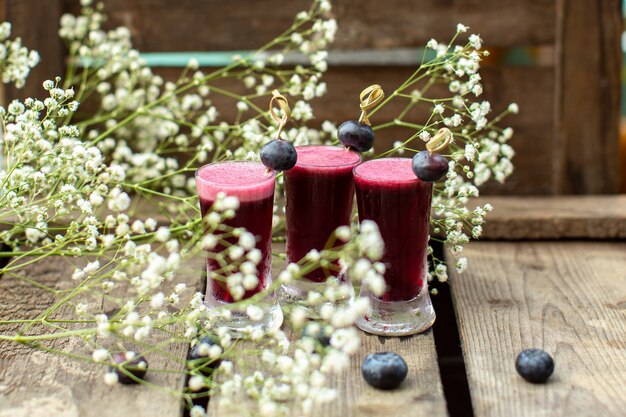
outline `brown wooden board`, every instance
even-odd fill
[[[395,416],[418,415],[426,415],[434,417],[447,416],[446,403],[443,393],[432,331],[420,335],[398,338],[386,338],[360,333],[362,345],[359,351],[351,359],[349,368],[331,377],[329,386],[337,390],[338,394],[336,401],[318,406],[312,411],[311,416],[340,417]],[[406,360],[409,370],[407,378],[398,389],[390,391],[378,390],[368,385],[361,375],[360,366],[367,353],[381,352],[390,351],[398,353]],[[212,417],[234,417],[256,412],[256,404],[242,393],[240,398],[233,401],[234,407],[220,407],[220,394],[214,395],[209,402],[208,414]]]
[[[626,324],[626,243],[590,242],[522,242],[516,243],[490,242],[470,245],[466,250],[470,269],[462,275],[451,273],[451,287],[460,333],[475,416],[579,416],[623,416],[626,405],[624,390],[626,383]],[[526,383],[515,371],[514,360],[521,350],[534,347],[544,349],[552,355],[556,364],[554,374],[546,385]]]
[[[144,386],[107,386],[103,379],[105,368],[86,362],[81,362],[62,356],[51,354],[12,342],[0,342],[0,417],[54,416],[63,417],[84,417],[157,416],[172,417],[182,415],[182,403],[180,397],[174,394],[181,392],[185,382],[184,363],[189,347],[187,343],[173,343],[162,349],[169,355],[146,355],[150,368],[166,370],[166,372],[149,372],[146,381],[163,386],[166,390]],[[49,292],[16,278],[6,275],[0,278],[0,320],[33,319],[58,300]],[[55,290],[71,288],[76,283],[70,280],[74,267],[67,259],[57,257],[23,268],[22,275]],[[44,345],[50,348],[60,349],[71,354],[91,355],[80,339],[60,339]],[[188,272],[178,277],[192,288],[198,288],[201,264],[197,262],[189,266]],[[69,320],[78,318],[71,307],[62,307],[53,318]],[[9,335],[14,334],[16,328],[0,324],[0,333]],[[95,301],[89,308],[106,310],[108,303]],[[40,334],[51,330],[36,325],[28,334]],[[151,341],[158,342],[160,337],[155,335]]]
[[[351,359],[349,368],[331,377],[330,386],[338,391],[337,401],[319,406],[313,410],[312,416],[337,417],[399,416],[426,415],[434,417],[447,416],[446,403],[443,392],[432,330],[422,334],[406,337],[387,338],[375,336],[360,332],[361,348]],[[390,351],[398,353],[406,360],[409,370],[407,378],[398,389],[391,391],[383,391],[375,389],[367,384],[361,376],[360,366],[367,353]],[[212,417],[235,417],[241,415],[242,409],[254,412],[256,404],[242,395],[239,401],[235,401],[237,409],[220,407],[218,393],[209,402],[208,414]],[[284,261],[274,256],[272,266],[274,273],[279,272],[284,265]],[[273,253],[284,253],[284,243],[273,244]]]
[[[470,202],[471,207],[488,203],[492,204],[495,210],[486,217],[487,222],[483,227],[482,240],[518,240],[557,239],[626,239],[626,195],[609,195],[607,196],[569,196],[547,197],[511,197],[493,196],[476,199]]]
[[[331,383],[339,390],[339,401],[326,405],[314,414],[318,416],[342,417],[397,416],[420,415],[433,416],[447,416],[446,404],[443,393],[432,331],[428,331],[424,334],[400,338],[385,338],[361,333],[362,347],[352,359],[348,370],[336,376]],[[410,371],[406,380],[397,390],[387,391],[377,390],[368,385],[361,376],[360,365],[368,353],[391,351],[400,354],[407,362]]]
[[[465,23],[495,46],[536,45],[554,43],[555,4],[553,0],[511,0],[504,2],[497,0],[456,0],[443,2],[439,0],[422,0],[418,2],[391,0],[383,4],[376,0],[336,0],[334,4],[333,15],[338,21],[339,27],[334,48],[343,49],[403,47],[424,45],[430,38],[445,40],[455,31],[457,23]],[[254,0],[232,2],[215,0],[178,0],[174,6],[170,0],[105,0],[106,9],[110,16],[108,24],[112,27],[122,25],[129,27],[139,49],[146,52],[169,51],[197,51],[253,49],[270,40],[290,26],[298,12],[309,8],[313,1],[307,0],[288,1],[264,0],[262,6]],[[66,10],[76,13],[79,9],[77,0],[64,0]]]
[[[555,194],[586,194],[617,193],[619,184],[619,143],[620,73],[622,57],[620,39],[622,32],[620,0],[589,1],[585,0],[562,0],[557,2],[557,27],[556,60],[559,64],[556,72],[554,154],[556,186]],[[582,27],[595,27],[594,31],[586,32]]]
[[[28,97],[47,97],[46,93],[42,87],[42,82],[47,79],[53,79],[57,76],[64,76],[64,46],[58,35],[59,19],[62,14],[62,0],[0,0],[0,13],[3,20],[12,23],[11,38],[21,37],[23,45],[32,50],[37,50],[40,55],[40,62],[30,73],[27,83],[22,89],[18,89],[13,86],[5,86],[3,94],[0,94],[0,105],[6,106],[12,100],[17,98],[22,99]]]

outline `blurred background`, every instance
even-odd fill
[[[313,103],[318,124],[327,119],[337,123],[358,117],[358,94],[366,85],[378,83],[390,92],[415,69],[420,60],[423,46],[431,37],[445,42],[454,34],[457,22],[469,25],[471,33],[479,33],[491,55],[482,68],[485,98],[492,103],[493,115],[506,108],[510,102],[519,103],[520,113],[505,120],[516,131],[511,143],[517,153],[514,159],[516,171],[505,184],[489,183],[482,194],[521,195],[607,194],[626,191],[626,103],[619,102],[626,78],[621,66],[623,59],[623,0],[414,0],[335,0],[332,13],[338,22],[339,30],[330,55],[327,76],[328,94]],[[131,30],[135,46],[161,75],[174,80],[192,56],[204,67],[227,65],[235,52],[243,54],[264,44],[289,27],[297,12],[308,8],[310,0],[245,0],[104,0],[108,28],[124,25]],[[80,0],[0,0],[0,19],[12,21],[14,34],[22,37],[26,46],[41,51],[42,61],[32,74],[30,83],[22,90],[5,89],[3,103],[9,98],[41,95],[41,80],[63,74],[66,51],[57,34],[59,17],[64,13],[79,13]],[[392,128],[379,133],[378,151],[405,136]],[[224,118],[234,117],[235,105],[215,103]],[[400,109],[390,106],[375,116],[381,120],[393,117]],[[293,56],[288,64],[297,65],[299,57]]]

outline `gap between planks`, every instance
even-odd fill
[[[350,360],[350,365],[346,370],[330,377],[330,386],[338,391],[338,398],[330,403],[316,406],[311,414],[312,417],[369,417],[373,416],[404,417],[415,415],[427,415],[431,417],[441,417],[448,416],[438,364],[438,359],[432,331],[412,336],[387,338],[370,335],[360,331],[361,348]],[[410,369],[407,378],[398,389],[391,391],[383,391],[375,389],[367,384],[362,377],[360,367],[363,360],[368,353],[391,351],[402,355]],[[208,406],[208,417],[237,417],[243,415],[244,410],[250,411],[255,410],[255,404],[242,394],[234,401],[236,408],[230,409],[219,406],[220,393],[211,396]],[[273,256],[272,269],[275,274],[284,267],[284,260]],[[276,253],[285,253],[285,243],[275,243],[272,250]]]
[[[11,342],[0,342],[0,417],[80,417],[126,417],[151,416],[176,417],[182,414],[182,405],[179,397],[160,390],[144,386],[105,385],[103,378],[105,371],[104,367],[74,360]],[[10,276],[3,276],[0,280],[0,319],[33,319],[57,301],[51,293]],[[167,388],[175,392],[180,392],[185,384],[184,363],[189,347],[187,343],[173,343],[164,348],[168,355],[184,360],[174,360],[164,355],[147,355],[150,369],[163,369],[167,372],[148,372],[147,381]],[[22,274],[54,289],[68,289],[76,284],[70,279],[75,266],[66,258],[54,257],[24,268]],[[194,260],[177,276],[177,281],[169,284],[172,288],[178,282],[185,282],[192,290],[198,287],[203,259]],[[90,352],[80,340],[73,338],[53,341],[45,345],[71,353],[90,356]],[[90,311],[106,311],[114,307],[100,299],[95,299],[89,306]],[[78,318],[72,308],[68,306],[61,309],[54,318],[73,319]],[[0,332],[10,334],[17,329],[0,324]],[[29,334],[40,334],[47,329],[40,325],[33,328]],[[164,337],[154,334],[150,342],[157,343]]]
[[[462,276],[452,272],[451,285],[468,376],[475,417],[502,416],[507,417],[573,415],[581,417],[622,417],[626,408],[626,284],[626,242],[479,242],[468,245],[465,251],[470,267]],[[515,373],[514,362],[519,351],[533,347],[543,348],[553,356],[556,366],[554,374],[545,386],[526,383]]]

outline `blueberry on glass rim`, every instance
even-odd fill
[[[138,383],[137,379],[143,379],[147,372],[148,366],[147,360],[140,355],[134,352],[118,352],[111,355],[113,362],[119,366],[110,366],[109,370],[118,376],[118,382],[124,384],[134,384]]]
[[[448,171],[449,164],[447,159],[443,155],[436,153],[432,153],[429,151],[421,151],[414,156],[412,160],[412,170],[419,179],[426,182],[434,182],[438,181],[444,177]]]
[[[453,135],[450,129],[443,127],[433,137],[429,139],[426,145],[427,150],[417,153],[412,160],[412,169],[415,175],[421,180],[425,182],[434,182],[438,181],[444,177],[448,171],[449,167],[448,160],[442,155],[437,152],[445,149],[453,140]]]
[[[408,373],[408,366],[401,356],[392,352],[380,352],[367,355],[362,364],[361,369],[364,379],[371,385],[376,388],[386,390],[390,390],[398,387],[406,377]]]
[[[339,140],[344,146],[357,152],[365,152],[372,149],[374,143],[375,135],[370,125],[371,124],[368,118],[368,111],[381,103],[384,97],[383,89],[377,84],[373,84],[364,89],[359,95],[361,114],[358,121],[352,120],[347,121],[341,124],[336,132]]]
[[[279,171],[285,171],[294,167],[297,161],[297,153],[294,147],[290,142],[280,139],[274,139],[263,146],[260,151],[260,158],[263,165],[272,170]]]
[[[285,171],[294,167],[297,161],[297,153],[293,145],[288,141],[280,139],[281,133],[291,116],[291,111],[287,99],[277,90],[273,90],[271,99],[269,105],[269,112],[270,116],[278,125],[277,138],[265,144],[260,150],[260,158],[262,163],[269,169],[276,171]],[[277,114],[274,105],[281,109],[282,115]]]
[[[345,122],[340,125],[337,132],[338,138],[343,145],[358,152],[365,152],[371,149],[374,143],[375,135],[371,127],[365,123],[352,120]]]
[[[517,371],[526,381],[534,383],[545,383],[554,371],[555,365],[553,359],[548,353],[540,349],[534,348],[524,350],[516,357],[515,366]]]

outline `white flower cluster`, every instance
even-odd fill
[[[92,120],[79,124],[84,136],[95,143],[104,154],[123,167],[130,182],[146,184],[148,188],[179,196],[188,196],[194,193],[193,182],[186,179],[186,170],[211,158],[217,160],[224,156],[240,159],[256,159],[258,147],[271,139],[272,132],[255,117],[232,124],[219,120],[219,113],[210,96],[215,94],[233,97],[232,93],[213,87],[211,82],[230,77],[242,78],[246,88],[254,90],[250,97],[267,95],[273,89],[287,90],[292,97],[302,97],[293,104],[293,121],[303,123],[313,119],[313,113],[308,101],[326,93],[326,84],[321,81],[322,74],[327,69],[325,48],[334,37],[338,25],[329,17],[330,5],[325,1],[319,1],[312,10],[298,15],[298,28],[273,42],[274,47],[279,49],[245,58],[240,57],[235,68],[219,73],[204,74],[199,68],[196,60],[191,61],[183,76],[176,82],[170,82],[153,73],[132,47],[129,29],[121,27],[107,32],[102,29],[104,15],[87,0],[80,16],[63,15],[59,32],[70,50],[70,63],[77,66],[74,78],[67,83],[80,82],[82,72],[88,72],[92,80],[88,85],[82,84],[83,95],[94,94],[99,100],[99,108]],[[298,144],[319,141],[320,133],[303,125],[285,133]],[[279,68],[287,54],[298,51],[308,57],[312,65],[295,69]],[[238,97],[236,104],[238,112],[248,115],[250,110],[264,114],[246,95]],[[183,167],[173,155],[186,152],[194,155]]]
[[[432,203],[435,216],[431,219],[437,235],[445,235],[445,244],[457,259],[456,268],[459,273],[466,269],[467,259],[460,257],[464,246],[471,238],[478,238],[481,234],[486,210],[479,208],[472,211],[467,206],[471,198],[479,196],[479,187],[492,178],[502,183],[513,171],[513,165],[511,161],[515,154],[513,149],[508,143],[514,133],[511,128],[501,128],[496,124],[508,113],[516,113],[520,110],[514,102],[502,113],[490,119],[491,105],[488,101],[478,99],[483,93],[482,79],[479,72],[481,57],[488,55],[488,51],[481,51],[482,43],[481,37],[472,33],[463,47],[452,42],[439,42],[431,38],[426,47],[435,51],[436,57],[425,63],[424,68],[432,79],[439,79],[447,83],[451,97],[431,97],[428,85],[409,94],[395,91],[410,101],[403,115],[412,107],[422,103],[430,107],[431,115],[425,125],[417,125],[396,119],[393,124],[420,129],[408,140],[395,142],[394,152],[402,152],[409,142],[415,138],[428,142],[440,128],[445,126],[452,131],[453,140],[448,146],[449,166],[442,188],[435,187]],[[447,280],[447,266],[432,257],[434,265],[433,274],[441,281]],[[454,40],[468,31],[469,27],[458,23]]]
[[[330,1],[316,0],[312,9],[298,14],[294,27],[271,44],[275,49],[239,58],[227,69],[204,73],[192,59],[180,79],[172,83],[154,74],[133,48],[128,28],[103,31],[104,13],[89,0],[82,0],[82,14],[62,16],[59,33],[70,50],[68,79],[44,80],[45,99],[14,100],[0,110],[4,131],[0,142],[6,163],[0,170],[0,216],[9,226],[0,231],[0,241],[17,257],[62,255],[75,262],[72,280],[79,289],[66,301],[86,324],[81,334],[92,349],[91,361],[107,365],[113,355],[106,346],[129,341],[142,345],[162,331],[169,341],[196,340],[199,354],[221,363],[219,370],[227,377],[220,385],[190,367],[189,391],[219,390],[225,403],[241,391],[257,400],[259,416],[289,415],[294,398],[306,414],[315,404],[332,400],[337,393],[326,388],[328,375],[345,368],[359,347],[359,336],[351,325],[371,307],[367,299],[359,299],[347,306],[339,302],[350,297],[350,287],[334,276],[322,292],[310,291],[306,304],[319,308],[320,321],[331,328],[330,345],[322,349],[310,337],[290,342],[283,331],[248,328],[241,333],[258,347],[264,370],[243,373],[240,361],[251,361],[232,352],[232,334],[217,323],[239,309],[253,321],[263,321],[265,311],[245,296],[259,287],[258,269],[264,260],[251,233],[224,225],[239,209],[239,200],[221,194],[202,220],[198,211],[192,172],[200,163],[227,158],[255,159],[259,148],[278,133],[255,99],[277,88],[293,96],[292,115],[294,126],[284,130],[284,136],[296,145],[325,142],[336,135],[336,126],[326,121],[319,130],[305,126],[314,116],[310,101],[327,93],[322,77],[327,68],[327,46],[336,34],[337,24],[330,16]],[[468,210],[470,199],[478,195],[478,187],[491,178],[502,181],[512,172],[511,129],[495,126],[502,115],[490,119],[491,105],[476,99],[483,94],[479,68],[483,40],[471,34],[465,47],[451,47],[433,40],[428,43],[437,57],[424,65],[430,76],[446,82],[452,97],[430,97],[426,87],[393,95],[411,103],[393,123],[419,130],[410,139],[393,145],[400,153],[413,138],[426,142],[444,125],[453,131],[454,140],[450,147],[450,169],[442,188],[437,188],[433,200],[435,233],[444,233],[458,272],[467,268],[467,259],[462,256],[464,243],[480,236],[489,205]],[[286,265],[273,286],[291,282],[318,267],[348,269],[352,280],[380,296],[385,290],[382,238],[376,224],[365,220],[359,227],[336,229],[336,247],[309,253],[303,263]],[[222,309],[208,310],[202,295],[178,281],[182,264],[205,253],[221,267],[210,278],[223,281],[236,301]],[[21,85],[39,56],[22,47],[19,39],[9,41],[10,25],[0,24],[0,66],[4,81]],[[424,126],[405,123],[402,118],[414,106],[425,102],[432,114]],[[141,202],[134,198],[137,193],[161,199],[151,202],[168,221],[136,217],[143,212]],[[232,99],[237,112],[236,121],[223,121],[215,104],[217,95]],[[295,307],[287,316],[294,329],[312,326],[304,309]],[[95,100],[96,113],[89,119],[73,120],[80,101]],[[249,94],[242,95],[219,88],[219,81],[230,77],[243,83]],[[103,297],[117,305],[115,312],[105,314],[94,307],[92,297]],[[443,282],[448,278],[446,265],[435,262],[432,275]],[[295,55],[307,57],[310,65],[281,66]],[[107,384],[118,383],[118,374],[109,371],[104,378]],[[216,337],[216,345],[199,341],[206,332]],[[190,412],[192,416],[206,415],[197,405]],[[513,103],[504,113],[518,113],[518,106]],[[462,24],[457,26],[457,37],[469,29]]]
[[[11,32],[11,24],[7,22],[0,23],[0,71],[3,83],[7,84],[13,82],[17,88],[22,88],[31,70],[39,63],[40,58],[37,51],[30,51],[23,46],[20,38],[13,39],[9,39]]]

